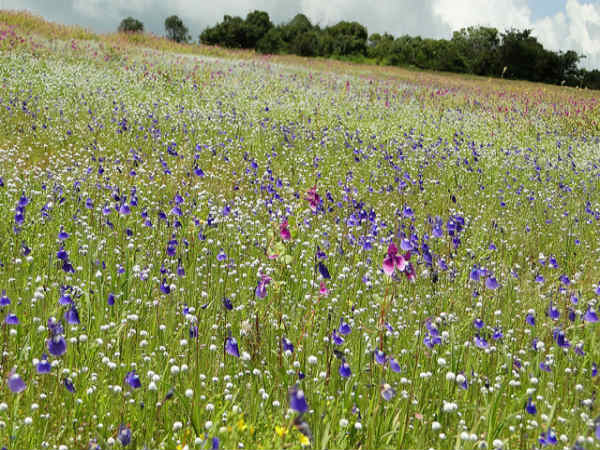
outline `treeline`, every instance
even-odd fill
[[[382,65],[411,66],[422,69],[515,79],[600,89],[600,71],[596,69],[589,71],[578,66],[584,57],[573,50],[555,52],[545,49],[529,29],[522,30],[512,29],[501,32],[491,27],[471,27],[455,31],[451,39],[436,39],[407,36],[395,37],[389,33],[369,35],[366,27],[357,22],[342,21],[332,26],[322,27],[312,24],[304,14],[298,14],[286,24],[274,25],[265,11],[252,11],[244,18],[225,15],[223,21],[205,29],[199,36],[200,43],[231,48],[253,49],[263,54],[290,54],[338,58],[359,62],[371,62]],[[167,34],[173,36],[172,28],[165,23]],[[188,30],[180,23],[185,31],[181,34],[186,35]]]

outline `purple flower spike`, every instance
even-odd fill
[[[24,381],[22,379],[17,373],[14,373],[9,376],[7,383],[10,390],[14,393],[19,393],[25,390],[26,389],[26,385]]]
[[[225,345],[225,351],[229,354],[231,355],[239,358],[240,355],[238,345],[236,339],[232,337],[228,337],[226,340]]]
[[[107,304],[110,306],[113,306],[115,303],[115,295],[113,293],[109,293],[107,300]]]
[[[537,413],[537,409],[535,405],[532,401],[532,397],[530,396],[525,406],[525,408],[528,414],[533,415],[534,415]]]
[[[296,411],[300,414],[304,413],[308,410],[308,406],[306,400],[304,396],[304,392],[296,387],[298,386],[294,386],[289,388],[288,392],[290,408]]]

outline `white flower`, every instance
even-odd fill
[[[173,431],[175,432],[181,429],[183,426],[182,422],[178,421],[177,421],[173,423]]]
[[[437,431],[437,430],[441,429],[441,424],[439,422],[435,421],[431,423],[431,426],[433,431]]]

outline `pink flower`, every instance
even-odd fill
[[[321,200],[319,195],[316,192],[316,185],[315,185],[307,191],[306,200],[309,201],[309,205],[312,211],[316,211],[319,204]]]
[[[291,238],[291,234],[288,227],[288,223],[286,219],[284,222],[280,224],[280,236],[283,241],[289,241]]]
[[[321,281],[320,284],[320,288],[319,293],[324,296],[328,296],[329,292],[329,291],[324,281]]]
[[[392,241],[388,246],[387,255],[384,259],[382,266],[384,271],[387,275],[392,276],[396,269],[401,272],[405,272],[406,276],[410,281],[414,281],[415,277],[415,273],[413,267],[409,262],[411,254],[408,252],[403,255],[398,254],[398,249]]]

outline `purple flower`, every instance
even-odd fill
[[[121,445],[125,447],[126,446],[131,442],[131,429],[123,424],[121,424],[118,433],[117,438],[121,443]]]
[[[77,325],[75,324],[80,324],[80,320],[78,312],[74,304],[72,304],[70,309],[65,313],[65,319],[68,324]]]
[[[494,290],[498,288],[499,287],[499,283],[497,281],[495,277],[491,276],[486,279],[485,285],[487,289]]]
[[[395,372],[398,373],[402,372],[401,371],[401,368],[399,364],[394,358],[390,358],[389,361],[390,369]]]
[[[266,287],[271,281],[271,277],[267,276],[268,275],[261,274],[261,278],[258,282],[258,284],[255,290],[255,293],[257,297],[262,298],[260,299],[265,298],[267,294]]]
[[[66,353],[66,341],[61,334],[56,334],[47,340],[47,346],[49,353],[55,356],[61,356]]]
[[[211,450],[217,450],[219,449],[220,441],[218,437],[213,437],[211,441]]]
[[[69,238],[69,234],[68,233],[64,231],[63,227],[61,225],[58,235],[58,239],[62,241],[63,240],[65,240]]]
[[[589,322],[594,323],[599,321],[598,315],[596,313],[590,306],[587,310],[583,317],[584,322]]]
[[[324,279],[331,279],[331,277],[327,268],[323,262],[319,262],[317,266],[319,271],[319,272]]]
[[[160,286],[160,290],[163,294],[167,295],[170,294],[171,290],[170,287],[166,282],[166,278],[163,278],[163,279]]]
[[[41,374],[46,373],[50,373],[51,371],[51,365],[48,360],[46,355],[44,352],[40,361],[37,365],[36,368],[38,373]]]
[[[64,378],[63,383],[65,387],[69,392],[73,393],[75,392],[75,388],[73,383],[71,379],[69,378]]]
[[[387,359],[385,353],[382,351],[378,349],[374,351],[374,358],[377,363],[381,365],[384,365]]]
[[[553,320],[558,320],[560,314],[557,308],[554,306],[552,301],[551,300],[548,308],[547,311],[548,318],[549,317]]]
[[[528,313],[526,317],[526,323],[531,326],[535,326],[535,317],[533,314],[529,313]]]
[[[223,305],[226,310],[231,310],[233,309],[233,305],[231,301],[228,297],[223,297],[222,302]]]
[[[598,368],[596,363],[594,362],[592,363],[591,372],[591,377],[596,377],[598,373]]]
[[[484,349],[488,348],[489,345],[485,338],[482,337],[478,334],[474,336],[474,341],[476,346],[480,348]]]
[[[484,322],[482,319],[478,318],[476,318],[473,323],[474,327],[478,329],[479,329],[483,328],[484,324]]]
[[[10,313],[9,312],[5,318],[5,321],[4,321],[6,325],[17,325],[19,324],[19,320],[17,316],[14,314]]]
[[[10,304],[11,304],[11,302],[10,298],[6,295],[6,291],[4,290],[2,290],[2,295],[0,298],[0,306],[6,306]]]
[[[525,407],[526,411],[531,415],[535,415],[537,413],[537,409],[535,403],[532,402],[532,397],[530,396],[527,401]]]
[[[380,390],[382,398],[387,401],[393,399],[396,394],[395,390],[389,385],[389,384],[385,383],[381,386]]]
[[[340,376],[346,378],[351,376],[351,370],[350,365],[345,361],[347,360],[343,359],[341,364],[340,364],[338,372],[339,372]]]
[[[334,329],[332,333],[331,339],[335,345],[341,345],[344,343],[344,339],[341,335],[337,334],[336,330]]]
[[[304,392],[296,387],[298,386],[293,386],[288,389],[288,393],[290,408],[298,412],[300,415],[304,413],[308,410],[308,406],[306,400],[304,396]]]
[[[538,441],[542,446],[549,445],[555,445],[557,442],[557,438],[555,433],[550,427],[547,432],[542,432]]]
[[[195,325],[191,325],[189,329],[189,336],[191,339],[198,338],[198,326]]]
[[[9,377],[7,383],[10,390],[14,393],[19,393],[25,390],[26,389],[26,385],[25,383],[20,376],[16,373],[12,373]]]
[[[343,318],[340,318],[340,324],[338,328],[338,330],[340,334],[345,336],[350,334],[351,333],[351,329],[350,325],[346,322],[345,322]]]
[[[233,356],[238,357],[240,356],[239,351],[238,345],[236,339],[232,337],[228,337],[225,342],[225,351],[229,354]]]
[[[139,376],[137,375],[135,370],[132,370],[127,373],[124,380],[131,388],[136,389],[141,387],[141,382]]]
[[[107,304],[110,306],[113,306],[115,303],[115,295],[113,293],[109,293],[107,300]]]
[[[288,339],[286,337],[282,337],[282,347],[284,351],[288,351],[292,353],[294,352],[294,346],[292,342]]]
[[[219,261],[223,261],[227,259],[227,255],[225,253],[223,249],[221,249],[219,253],[217,255],[217,260]]]

